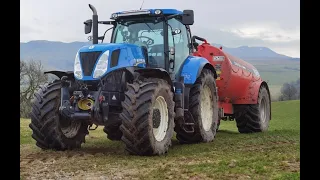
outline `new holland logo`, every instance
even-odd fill
[[[89,49],[93,49],[94,48],[93,44],[92,46],[89,46]]]

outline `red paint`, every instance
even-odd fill
[[[232,104],[256,104],[258,96],[260,86],[263,81],[260,77],[256,75],[252,72],[248,71],[243,68],[239,67],[232,63],[232,61],[236,63],[241,66],[245,66],[245,68],[251,70],[256,68],[249,63],[239,58],[233,56],[227,53],[222,51],[222,48],[218,48],[211,45],[207,43],[204,43],[198,46],[198,51],[194,52],[193,55],[203,57],[207,59],[215,68],[218,74],[219,72],[218,66],[222,67],[221,68],[221,72],[216,81],[217,86],[218,90],[219,101],[220,107],[223,107],[225,114],[233,114]],[[218,58],[218,56],[225,58],[224,61],[214,60],[215,57]]]
[[[225,102],[219,101],[219,107],[222,108],[223,108],[224,114],[227,115],[233,114],[233,107],[231,103],[227,103]]]

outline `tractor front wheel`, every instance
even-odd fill
[[[34,94],[34,98],[32,102],[31,122],[28,126],[33,130],[32,138],[36,140],[36,145],[41,148],[44,149],[65,150],[69,149],[69,150],[81,147],[81,144],[85,142],[85,137],[88,133],[87,124],[83,122],[69,120],[67,119],[62,119],[59,114],[60,99],[61,93],[61,81],[55,81],[40,87],[38,91]]]
[[[133,84],[128,84],[128,89],[125,95],[125,99],[122,103],[123,111],[120,115],[122,122],[120,128],[123,134],[122,139],[126,146],[126,150],[131,154],[136,155],[160,155],[166,153],[171,145],[171,139],[173,135],[174,121],[174,107],[173,94],[170,86],[167,81],[155,78],[150,78],[134,81]]]
[[[270,118],[270,100],[269,93],[266,87],[265,86],[261,86],[258,97],[258,103],[256,104],[242,105],[234,105],[236,124],[237,122],[238,131],[241,133],[250,133],[266,131],[268,129]]]

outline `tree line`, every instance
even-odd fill
[[[20,60],[20,117],[23,118],[29,118],[30,116],[31,106],[31,102],[33,98],[33,94],[38,90],[39,86],[44,84],[48,79],[48,76],[44,74],[44,68],[41,62],[42,61],[37,61],[33,60],[27,61]]]
[[[289,82],[283,84],[281,90],[281,95],[280,95],[278,100],[280,101],[295,100],[299,100],[300,98],[300,78],[295,81]]]

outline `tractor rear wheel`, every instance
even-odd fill
[[[170,86],[167,81],[155,78],[149,78],[135,81],[131,84],[128,84],[128,89],[125,95],[125,99],[122,103],[123,111],[120,115],[122,122],[120,128],[123,134],[122,139],[126,146],[126,150],[131,154],[138,155],[160,155],[166,153],[171,145],[171,139],[173,135],[174,121],[174,107],[173,94]]]
[[[28,126],[33,130],[32,138],[36,140],[36,145],[41,148],[44,149],[65,150],[69,149],[69,150],[81,147],[81,144],[85,142],[85,137],[88,133],[88,125],[83,122],[73,121],[66,119],[60,118],[59,109],[60,104],[61,86],[61,81],[55,81],[40,87],[38,91],[34,94],[34,98],[32,102],[31,122]]]
[[[110,116],[107,123],[105,125],[103,129],[103,131],[107,134],[107,138],[113,141],[120,141],[122,136],[122,133],[120,129],[121,121],[121,119],[116,115],[112,116]]]
[[[193,133],[186,132],[182,127],[178,126],[174,127],[177,134],[176,136],[181,144],[187,143],[210,142],[214,140],[216,133],[219,119],[218,114],[218,101],[216,85],[214,75],[210,70],[204,69],[190,90],[189,105],[189,110],[191,113],[195,122],[194,129]],[[185,116],[185,121],[190,122],[189,118]]]
[[[234,105],[236,124],[237,122],[238,131],[241,133],[250,133],[266,131],[268,129],[270,118],[270,100],[269,93],[266,87],[265,86],[261,86],[258,97],[258,103],[256,104],[242,105]]]

